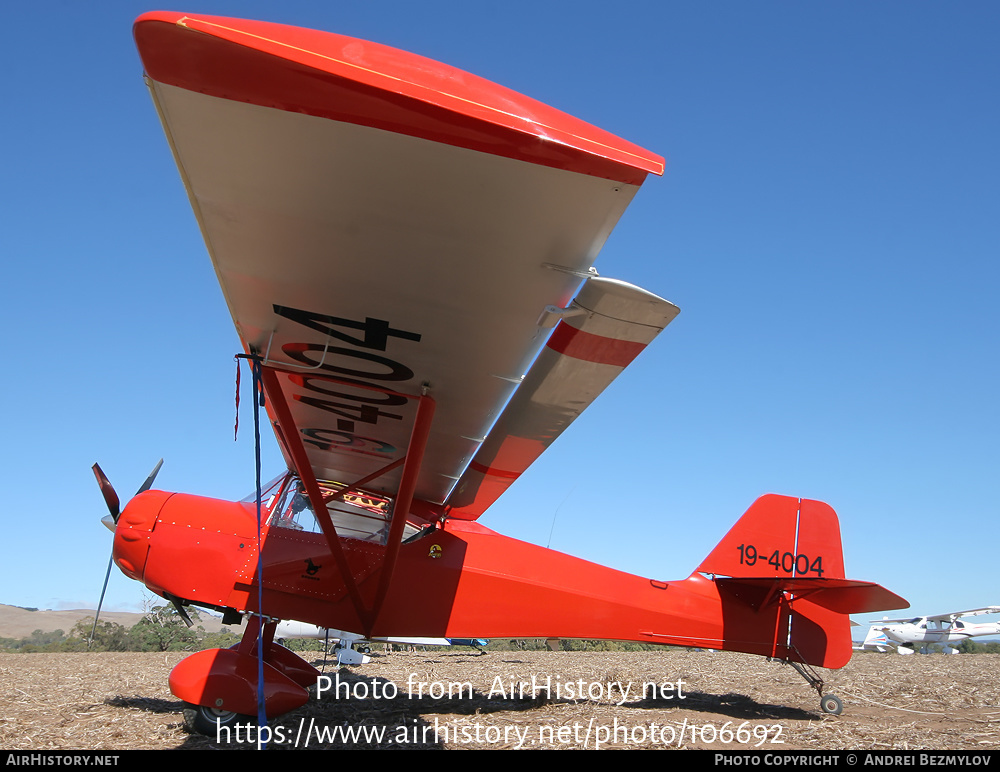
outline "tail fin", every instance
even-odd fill
[[[870,626],[868,633],[862,645],[863,649],[873,649],[882,652],[892,649],[893,647],[883,630],[875,626]]]
[[[844,666],[851,656],[850,622],[847,614],[906,607],[906,601],[876,584],[845,579],[839,522],[832,508],[821,502],[767,494],[756,501],[696,570],[713,576],[723,603],[723,623],[726,648],[834,668]]]
[[[786,578],[798,577],[843,579],[845,575],[838,518],[832,508],[821,502],[770,494],[761,497],[753,504],[696,570],[703,573],[737,577]]]

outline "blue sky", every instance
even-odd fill
[[[1000,74],[996,50],[1000,13],[996,4],[735,2],[693,3],[271,3],[207,2],[181,10],[265,19],[375,40],[446,62],[537,98],[667,157],[666,175],[648,179],[596,263],[602,274],[639,284],[679,304],[682,315],[482,520],[504,534],[547,545],[584,558],[661,580],[686,577],[760,493],[773,492],[825,500],[840,514],[849,577],[878,581],[911,601],[914,611],[933,613],[1000,603],[995,573],[1000,375],[995,297],[1000,286]],[[111,545],[99,520],[106,510],[89,469],[99,460],[124,500],[165,456],[157,487],[233,499],[254,486],[250,415],[244,401],[239,442],[232,440],[237,338],[146,89],[131,37],[132,20],[151,6],[125,2],[17,5],[5,10],[2,226],[0,240],[7,290],[1,314],[11,342],[0,391],[6,409],[4,474],[10,495],[5,538],[0,543],[0,602],[47,608],[95,605]],[[143,588],[115,572],[107,603],[116,609],[141,606]],[[265,436],[265,477],[283,468],[272,438]]]

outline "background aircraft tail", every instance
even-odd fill
[[[875,626],[870,626],[867,634],[860,648],[867,650],[875,650],[881,652],[885,652],[895,648],[886,635],[881,629]]]

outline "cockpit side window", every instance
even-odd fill
[[[358,489],[347,492],[343,483],[319,480],[318,484],[327,506],[327,514],[339,537],[385,545],[388,536],[392,512],[392,500],[375,492]],[[291,474],[270,514],[269,526],[313,533],[322,533],[322,528],[314,514],[310,500],[303,484],[297,476]],[[404,543],[422,534],[422,525],[406,522],[403,528],[402,539]]]
[[[291,477],[282,494],[280,501],[273,511],[269,524],[274,527],[286,528],[313,533],[320,533],[321,529],[316,519],[307,494],[300,480],[296,477]]]

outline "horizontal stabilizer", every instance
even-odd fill
[[[799,578],[784,579],[776,578],[726,578],[715,580],[719,584],[757,609],[780,593],[786,593],[796,599],[807,599],[812,603],[832,611],[843,614],[868,613],[882,609],[906,607],[907,603],[904,599],[875,583],[847,579]]]
[[[679,308],[651,293],[627,283],[595,276],[588,279],[569,309],[548,309],[542,320],[561,317],[550,338],[459,481],[447,502],[451,517],[470,520],[478,518],[624,369],[679,312]]]

